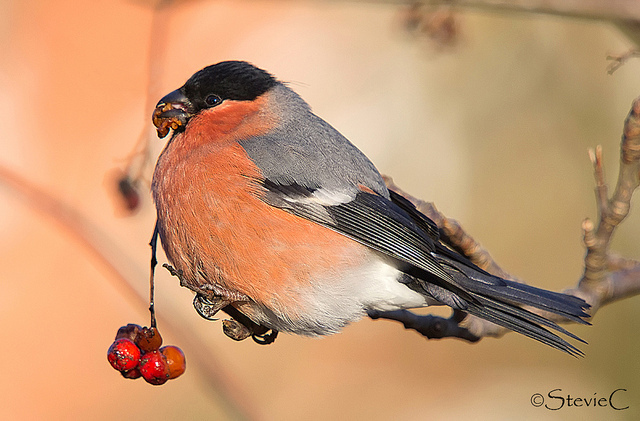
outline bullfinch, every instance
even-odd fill
[[[174,131],[156,164],[151,187],[157,211],[157,230],[163,249],[182,285],[209,301],[232,306],[258,324],[274,330],[310,336],[333,334],[372,311],[386,311],[424,307],[430,305],[446,305],[520,333],[575,356],[581,351],[550,330],[581,340],[548,319],[521,307],[528,306],[554,313],[572,321],[586,323],[588,304],[580,298],[509,281],[487,273],[441,241],[438,227],[405,198],[388,189],[373,163],[338,131],[312,112],[305,100],[271,74],[244,61],[225,61],[202,69],[189,78],[183,86],[160,99],[152,117],[161,138]]]

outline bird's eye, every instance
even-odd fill
[[[205,103],[210,107],[216,106],[222,102],[222,100],[219,95],[213,94],[209,94],[205,99]]]

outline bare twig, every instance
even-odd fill
[[[612,0],[605,2],[598,0],[455,0],[455,4],[460,7],[507,12],[520,12],[542,14],[575,18],[605,20],[640,20],[640,4],[634,0]],[[451,4],[452,0],[426,0],[424,4]]]
[[[166,25],[171,12],[171,7],[176,0],[158,0],[153,2],[141,2],[146,6],[151,8],[152,14],[151,28],[149,36],[146,61],[147,75],[147,81],[144,113],[150,113],[141,120],[145,122],[139,134],[136,142],[131,152],[124,158],[125,164],[125,169],[115,171],[115,180],[118,184],[118,194],[125,200],[128,214],[138,209],[141,184],[149,183],[145,176],[149,169],[152,159],[149,142],[152,137],[152,126],[148,124],[155,102],[159,97],[161,73],[164,68],[163,64],[166,52],[166,47],[168,36]]]
[[[456,11],[465,10],[476,10],[485,12],[504,13],[518,13],[557,16],[567,18],[607,22],[614,26],[630,41],[640,48],[640,3],[636,0],[613,0],[609,1],[595,0],[360,0],[365,2],[398,4],[407,6],[403,14],[407,29],[412,33],[419,33],[426,29],[426,34],[430,36],[434,28],[437,40],[444,35],[445,42],[451,34],[455,40],[459,25],[450,25],[457,22],[457,15],[450,12],[454,6]],[[633,52],[609,57],[613,61],[608,68],[610,75],[630,58],[637,55],[637,49]],[[439,16],[448,16],[439,10],[449,11],[449,15],[445,20],[439,19],[431,21],[432,15]]]
[[[640,4],[635,0],[611,0],[607,1],[597,0],[356,0],[361,2],[406,5],[417,3],[432,6],[449,5],[483,11],[536,13],[575,18],[606,20],[640,20]],[[329,0],[335,2],[340,0]]]
[[[625,219],[629,212],[631,199],[634,192],[640,184],[640,97],[633,102],[630,113],[625,121],[621,145],[621,161],[617,185],[612,197],[608,199],[606,195],[606,187],[602,167],[602,152],[600,147],[590,152],[596,179],[596,192],[599,214],[599,220],[597,228],[588,218],[583,224],[584,234],[584,241],[587,251],[583,276],[578,285],[579,289],[588,294],[595,311],[599,305],[616,300],[614,292],[619,290],[612,283],[609,254],[608,248],[615,229]],[[624,276],[619,275],[614,278],[619,282],[630,277],[628,274]]]
[[[611,0],[607,1],[597,0],[357,0],[362,2],[407,5],[418,3],[430,6],[446,6],[455,5],[456,7],[481,11],[531,13],[582,19],[620,21],[640,20],[640,4],[635,0]]]
[[[632,49],[623,54],[615,55],[611,55],[607,56],[607,60],[611,61],[607,69],[608,74],[612,74],[622,66],[630,59],[640,57],[640,50]]]
[[[606,290],[610,293],[602,298],[601,306],[616,300],[622,299],[640,294],[640,262],[631,259],[627,259],[614,255],[609,255],[608,261],[611,272],[605,281],[611,285]]]
[[[590,313],[592,317],[601,306],[635,295],[640,294],[640,262],[623,258],[609,252],[609,245],[615,229],[628,216],[632,195],[640,184],[640,96],[633,103],[630,113],[625,121],[621,146],[621,161],[619,175],[615,191],[610,200],[608,196],[608,189],[604,175],[601,146],[589,151],[594,168],[596,200],[599,217],[597,228],[589,218],[583,222],[584,242],[587,249],[584,273],[577,286],[563,292],[582,298],[591,305]],[[465,232],[457,221],[448,218],[439,212],[432,204],[415,198],[398,188],[390,178],[385,178],[388,187],[410,200],[417,208],[440,226],[443,239],[481,268],[498,276],[520,282],[501,269],[486,250],[481,247],[469,234]],[[428,323],[445,324],[446,332],[441,337],[454,337],[466,339],[469,333],[477,337],[491,336],[500,337],[509,330],[473,316],[468,316],[459,323],[463,330],[456,330],[450,325],[455,319],[432,318],[419,321],[422,316],[395,313],[391,314],[376,315],[376,318],[386,318],[403,322],[407,328],[415,329],[429,337],[426,333],[438,327],[424,327]],[[567,323],[572,322],[560,316],[531,309],[558,323]]]

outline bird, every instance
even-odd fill
[[[482,318],[575,356],[583,353],[559,334],[585,342],[552,321],[524,307],[535,308],[587,325],[589,304],[578,297],[542,289],[500,278],[484,271],[444,242],[438,226],[401,195],[389,189],[373,163],[354,145],[321,117],[284,81],[246,61],[223,61],[198,70],[179,88],[164,96],[156,105],[152,119],[160,138],[172,134],[157,160],[150,188],[157,212],[156,228],[165,254],[181,284],[220,307],[231,306],[257,324],[276,331],[308,336],[330,335],[373,312],[383,312],[442,305]]]

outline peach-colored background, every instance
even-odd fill
[[[586,148],[602,142],[611,181],[617,170],[618,142],[630,102],[640,94],[639,62],[631,61],[612,76],[606,76],[606,53],[624,52],[632,45],[613,28],[604,24],[547,17],[463,12],[461,41],[453,50],[440,51],[423,38],[414,39],[400,30],[398,7],[366,2],[222,1],[182,1],[159,14],[160,23],[152,56],[156,99],[179,86],[198,68],[226,59],[246,59],[286,80],[324,117],[366,152],[378,167],[415,195],[435,202],[445,213],[462,221],[506,269],[536,285],[557,290],[570,286],[581,276],[581,220],[594,215],[593,184]],[[192,332],[199,349],[176,341],[177,333],[164,330],[165,342],[182,346],[188,358],[202,351],[224,369],[248,409],[264,420],[385,419],[637,419],[640,413],[638,298],[633,298],[600,310],[592,327],[571,328],[590,342],[584,359],[574,359],[514,334],[470,345],[456,340],[428,341],[394,323],[365,320],[332,337],[318,340],[281,335],[273,346],[261,347],[249,341],[234,343],[222,334],[220,324],[203,321],[191,308],[191,295],[163,270],[159,270],[157,306],[161,316]],[[140,213],[126,219],[113,206],[111,173],[122,166],[144,127],[151,125],[146,100],[152,9],[145,1],[7,0],[0,3],[0,111],[3,123],[0,163],[70,205],[98,228],[88,232],[144,297],[147,288],[148,242],[154,221],[153,206],[146,192]],[[106,362],[106,351],[120,324],[149,322],[146,307],[114,284],[113,273],[53,219],[42,215],[0,182],[0,325],[4,342],[0,347],[0,419],[232,419],[211,386],[204,382],[197,364],[190,364],[184,376],[161,387],[122,379]],[[559,388],[573,397],[606,396],[617,388],[629,389],[620,397],[630,409],[616,412],[610,408],[566,408],[554,412],[530,405],[530,395]],[[636,212],[622,226],[613,247],[627,256],[639,258],[640,217]],[[151,136],[153,160],[165,142]]]

